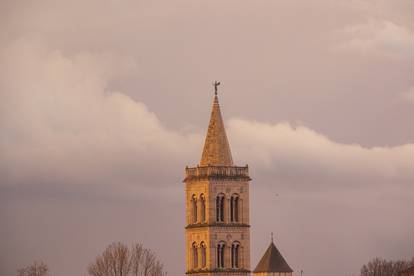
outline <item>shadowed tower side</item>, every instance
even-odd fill
[[[234,166],[230,149],[220,109],[217,93],[214,97],[211,115],[203,149],[200,165],[192,168],[187,167],[184,181],[186,186],[186,274],[201,276],[207,275],[216,276],[250,276],[250,247],[249,202],[249,183],[250,179],[247,166],[242,167]]]

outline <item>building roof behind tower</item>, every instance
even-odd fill
[[[283,272],[288,273],[293,271],[287,263],[275,245],[272,240],[270,245],[261,259],[258,264],[253,273],[274,272]]]

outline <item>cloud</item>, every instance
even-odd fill
[[[1,171],[5,178],[1,185],[16,183],[27,186],[29,182],[42,183],[61,183],[65,185],[92,185],[109,188],[116,183],[117,191],[123,183],[129,194],[133,190],[144,192],[146,186],[166,188],[164,182],[171,176],[176,175],[186,164],[193,165],[197,163],[203,140],[203,133],[198,131],[182,133],[165,127],[155,114],[148,110],[145,104],[132,99],[122,92],[108,90],[109,84],[113,78],[134,73],[138,65],[121,56],[106,54],[93,55],[86,53],[80,53],[73,56],[66,56],[59,51],[47,49],[39,42],[20,40],[2,50],[2,86],[3,96],[1,124],[4,130],[1,135],[0,146],[3,154]],[[293,126],[288,123],[269,124],[242,119],[231,119],[228,123],[228,130],[236,160],[253,163],[256,169],[288,178],[302,176],[298,183],[314,176],[323,185],[319,178],[325,178],[334,183],[352,179],[357,182],[361,180],[405,181],[414,179],[414,144],[409,144],[392,147],[380,147],[366,148],[356,144],[340,144],[305,126]]]
[[[325,186],[323,179],[328,178],[330,186],[335,185],[341,185],[351,179],[359,184],[363,181],[370,180],[374,183],[383,182],[390,184],[401,181],[414,181],[414,144],[409,144],[393,147],[378,147],[368,148],[355,144],[344,144],[335,142],[324,136],[304,126],[293,126],[289,123],[269,124],[238,119],[234,119],[229,122],[229,129],[235,151],[242,160],[248,160],[254,163],[257,169],[270,171],[280,176],[294,177],[301,182],[308,181],[314,177],[320,181],[319,185]],[[300,179],[296,178],[301,175]]]
[[[65,51],[47,46],[41,39],[26,37],[2,46],[0,50],[0,90],[2,94],[0,124],[0,189],[1,219],[8,222],[0,241],[8,254],[1,268],[9,274],[24,255],[29,261],[37,254],[50,256],[50,265],[67,263],[67,248],[73,252],[82,251],[82,258],[70,260],[72,268],[64,271],[65,275],[81,274],[88,260],[92,260],[99,248],[120,237],[145,240],[159,251],[174,276],[183,271],[178,258],[184,259],[183,241],[169,237],[182,237],[183,211],[183,186],[181,182],[185,165],[196,165],[201,154],[204,132],[195,126],[184,132],[168,126],[143,102],[128,96],[124,90],[111,88],[114,81],[139,74],[143,65],[128,56],[113,52],[94,52],[82,51],[69,54]],[[247,119],[233,118],[225,122],[235,162],[240,165],[248,163],[254,180],[252,187],[253,234],[262,239],[265,232],[272,228],[277,229],[295,266],[307,265],[309,271],[317,271],[316,275],[332,275],[340,264],[343,271],[350,271],[341,254],[353,252],[355,244],[348,242],[357,240],[368,247],[350,262],[353,273],[364,260],[384,252],[392,257],[412,249],[412,225],[406,218],[413,197],[414,165],[414,144],[406,144],[393,147],[366,147],[356,144],[339,143],[305,125],[293,125],[287,122],[269,123]],[[310,262],[306,248],[318,248],[320,241],[326,238],[337,247],[331,250],[318,250]],[[269,196],[274,190],[281,193],[281,208],[275,211],[274,199]],[[322,267],[314,259],[322,261],[327,257],[336,258],[339,264]],[[400,245],[392,250],[377,244],[379,238]],[[274,220],[270,220],[262,214],[272,213]],[[257,258],[259,248],[255,245],[252,250]],[[114,221],[123,226],[114,228]],[[403,230],[394,226],[404,224]],[[68,245],[68,236],[73,237]]]
[[[395,22],[384,19],[369,19],[364,23],[360,24],[350,25],[341,30],[340,33],[345,37],[345,41],[343,41],[338,45],[338,49],[345,51],[354,52],[366,55],[373,55],[397,58],[414,58],[414,35],[413,31],[406,27]]]
[[[177,163],[177,159],[192,160],[189,153],[200,146],[198,134],[185,134],[169,130],[163,126],[155,114],[149,111],[145,104],[134,100],[122,92],[109,90],[111,80],[129,74],[134,74],[137,66],[127,58],[109,53],[96,54],[84,53],[68,56],[57,50],[49,49],[39,41],[28,39],[23,39],[6,46],[1,53],[1,89],[3,94],[1,124],[3,130],[0,137],[0,146],[3,153],[1,170],[3,177],[2,185],[18,184],[23,186],[46,183],[50,186],[68,185],[72,186],[81,185],[110,186],[116,183],[118,187],[123,184],[135,189],[141,185],[145,186],[151,184],[151,178],[142,177],[150,171],[156,175],[160,165],[166,173],[172,169],[168,162]],[[166,163],[156,161],[167,156]]]
[[[411,87],[411,88],[401,94],[401,99],[408,102],[414,102],[414,87]]]

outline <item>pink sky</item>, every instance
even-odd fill
[[[413,258],[414,238],[413,205],[414,191],[414,4],[411,0],[216,1],[3,1],[0,5],[0,211],[0,275],[14,275],[17,268],[37,260],[46,261],[54,276],[86,275],[86,266],[112,241],[141,242],[158,253],[170,275],[184,275],[184,166],[199,163],[213,96],[212,80],[221,80],[219,96],[234,160],[237,165],[249,164],[251,175],[252,270],[268,245],[270,232],[274,232],[277,245],[295,272],[303,269],[306,276],[357,275],[361,266],[373,257],[396,258]]]

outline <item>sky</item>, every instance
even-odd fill
[[[163,1],[110,1],[2,0],[0,6],[0,275],[15,275],[16,269],[37,260],[46,262],[54,276],[87,275],[87,266],[111,242],[140,242],[157,253],[170,275],[184,275],[184,168],[199,163],[213,98],[212,81],[220,79],[219,99],[234,160],[237,165],[250,165],[251,256],[253,269],[270,242],[270,232],[275,232],[275,243],[297,275],[301,269],[306,276],[357,275],[362,265],[374,257],[412,259],[414,244],[413,198],[414,192],[414,2],[410,0],[385,0]]]

